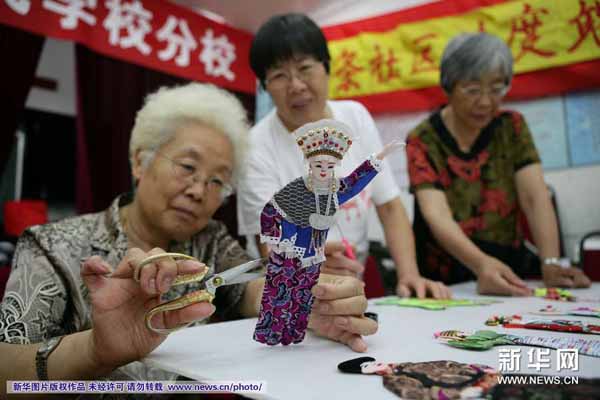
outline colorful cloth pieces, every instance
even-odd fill
[[[535,297],[540,297],[548,300],[567,301],[576,301],[575,296],[569,291],[564,289],[556,288],[536,288],[534,294]]]
[[[422,362],[389,363],[377,362],[372,357],[361,357],[356,359],[348,360],[338,365],[339,370],[346,373],[373,374],[382,375],[384,387],[403,399],[424,399],[428,400],[469,399],[480,398],[488,393],[491,388],[497,384],[499,375],[496,370],[488,366],[477,364],[466,364],[446,360]]]
[[[511,322],[512,321],[518,321],[522,320],[522,316],[514,314],[516,315],[514,315],[509,316],[505,315],[495,315],[487,319],[485,323],[488,326],[496,326]]]
[[[451,346],[461,348],[473,350],[487,350],[498,345],[508,345],[517,344],[514,338],[508,338],[509,335],[501,334],[491,331],[477,331],[474,333],[469,333],[456,330],[448,330],[433,334],[435,338],[444,342]]]
[[[485,330],[477,331],[473,333],[464,332],[456,330],[450,330],[435,333],[433,337],[451,346],[471,350],[487,350],[495,346],[502,345],[522,345],[540,347],[554,349],[577,349],[580,354],[596,357],[600,357],[600,341],[583,339],[578,338],[521,336],[507,334],[497,333],[493,331]]]
[[[567,311],[569,315],[582,316],[600,318],[600,308],[580,307]]]
[[[486,325],[491,326],[496,326],[500,325],[506,328],[537,329],[542,330],[547,330],[559,332],[581,333],[588,334],[596,334],[600,335],[600,325],[589,324],[581,321],[567,320],[523,320],[520,315],[514,315],[510,316],[493,316],[486,321]]]
[[[481,300],[465,299],[430,299],[408,298],[401,298],[397,296],[389,296],[375,302],[376,305],[394,305],[404,307],[413,307],[431,310],[443,310],[449,307],[472,306],[488,305],[501,302],[497,300],[489,300],[485,299]]]
[[[568,310],[561,310],[557,308],[552,305],[547,305],[546,307],[530,313],[535,315],[556,316],[561,316],[570,315],[600,318],[600,308],[580,307]]]

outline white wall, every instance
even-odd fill
[[[318,6],[307,10],[306,13],[321,26],[335,25],[352,21],[365,19],[406,9],[419,6],[424,4],[437,2],[439,0],[387,0],[383,1],[347,0],[330,0],[319,2]]]
[[[26,102],[26,108],[34,109],[59,114],[72,116],[76,116],[76,99],[74,43],[72,42],[46,38],[46,39],[35,76],[55,80],[57,83],[56,91],[49,90],[33,87],[30,92]]]
[[[583,235],[588,232],[600,230],[600,165],[586,167],[572,168],[556,171],[545,172],[546,182],[552,186],[555,190],[563,236],[568,256],[575,259],[579,259],[575,249]]]

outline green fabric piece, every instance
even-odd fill
[[[561,298],[569,298],[573,297],[573,294],[569,291],[565,289],[557,288],[551,288],[554,290],[559,294]],[[546,297],[548,293],[548,289],[546,288],[536,288],[534,293],[535,297],[542,297],[542,298]]]
[[[491,331],[477,331],[473,334],[468,336],[464,339],[460,340],[451,340],[446,343],[451,346],[459,348],[474,350],[487,350],[495,346],[502,345],[510,345],[515,343],[506,334],[502,334]]]
[[[430,299],[408,298],[402,298],[395,296],[389,296],[375,302],[376,305],[394,305],[402,307],[413,307],[431,310],[443,310],[449,307],[472,306],[487,305],[500,302],[496,300],[483,300],[461,299]]]

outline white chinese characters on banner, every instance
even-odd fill
[[[151,12],[143,8],[141,2],[137,0],[126,2],[119,0],[109,0],[104,3],[109,11],[109,13],[103,23],[104,28],[109,31],[109,43],[114,46],[117,45],[124,49],[135,47],[139,51],[145,55],[150,54],[152,48],[144,41],[145,37],[152,29],[150,22],[153,16]],[[121,29],[126,29],[126,35],[121,35]]]
[[[65,16],[59,20],[63,29],[72,30],[77,28],[80,19],[89,25],[94,26],[96,23],[96,17],[92,14],[83,9],[86,8],[95,9],[97,4],[97,0],[43,0],[43,8]]]
[[[5,0],[5,2],[9,8],[10,8],[17,13],[21,15],[26,15],[29,11],[31,7],[31,1],[29,0]]]
[[[215,37],[212,29],[207,29],[201,41],[203,48],[199,58],[204,65],[206,75],[217,77],[222,76],[232,82],[235,78],[235,74],[230,70],[230,66],[236,58],[235,46],[230,42],[225,34]]]
[[[158,57],[163,61],[167,61],[175,58],[175,63],[181,67],[187,67],[190,63],[190,52],[196,49],[197,44],[191,32],[185,19],[179,19],[173,16],[169,16],[164,26],[157,32],[156,36],[159,41],[164,41],[168,42],[168,46],[164,49],[158,52]],[[175,31],[178,27],[181,34]]]
[[[501,348],[498,353],[499,361],[499,371],[508,373],[511,372],[515,372],[520,370],[520,349],[516,348]]]
[[[202,79],[236,89],[240,86],[245,86],[250,78],[247,68],[235,69],[238,56],[249,44],[249,35],[237,35],[234,30],[206,20],[199,16],[181,16],[175,11],[165,12],[161,5],[150,1],[135,0],[0,0],[0,6],[6,4],[8,18],[16,20],[27,31],[27,24],[40,26],[39,21],[49,21],[47,28],[43,23],[40,30],[50,29],[48,35],[78,41],[100,52],[147,65],[192,79]]]

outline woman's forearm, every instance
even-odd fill
[[[556,257],[560,257],[558,227],[556,214],[552,204],[550,194],[544,181],[542,167],[538,162],[523,168],[517,172],[515,179],[520,206],[526,217],[535,243],[539,251],[540,258]]]
[[[540,194],[530,202],[532,203],[523,206],[523,210],[527,219],[534,242],[538,249],[540,258],[559,257],[560,255],[558,227],[556,215],[553,207],[549,199],[545,194]]]
[[[414,243],[414,237],[409,220],[399,197],[397,197],[388,202],[376,207],[378,216],[383,228],[387,247],[396,266],[398,279],[404,275],[417,274],[419,273],[416,262],[415,248]]]

